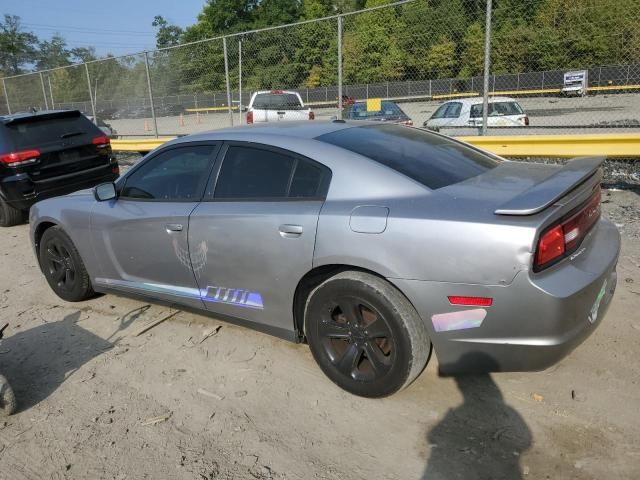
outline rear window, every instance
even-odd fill
[[[36,116],[21,120],[16,123],[12,123],[5,125],[8,133],[10,141],[16,149],[20,149],[60,142],[65,139],[68,143],[77,144],[90,143],[92,138],[103,133],[85,117],[79,114],[76,116],[50,117],[45,116],[41,117]]]
[[[402,118],[406,116],[402,110],[394,102],[381,102],[381,111],[367,111],[367,105],[364,103],[356,103],[352,105],[349,111],[348,116],[349,119],[357,119],[362,120],[388,118]]]
[[[489,116],[519,115],[524,113],[518,102],[491,102],[489,105]],[[478,118],[483,116],[483,104],[476,104],[471,106],[470,115],[471,118]]]
[[[303,108],[300,100],[296,94],[285,93],[281,94],[266,93],[256,95],[252,105],[253,108],[270,110],[275,109],[286,109],[290,110]]]
[[[442,136],[417,129],[393,125],[374,125],[344,129],[317,137],[318,140],[338,146],[367,157],[399,172],[432,189],[442,188],[481,174],[497,166],[500,160],[460,143]]]

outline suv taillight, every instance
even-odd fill
[[[36,149],[29,149],[16,152],[12,152],[3,154],[0,154],[0,162],[8,166],[19,166],[21,165],[35,162],[41,154],[40,150]]]
[[[308,119],[311,120],[315,120],[315,113],[313,111],[309,111],[308,114]]]
[[[534,271],[539,271],[555,263],[574,252],[579,246],[586,235],[600,218],[601,208],[601,189],[598,185],[589,200],[544,232],[539,238],[534,265]]]
[[[251,111],[250,110],[247,114],[246,120],[247,124],[253,124],[253,112]]]
[[[92,144],[96,145],[99,148],[105,147],[109,145],[110,143],[110,138],[105,135],[101,135],[103,136],[99,136],[92,139]]]

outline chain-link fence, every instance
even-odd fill
[[[636,0],[494,0],[487,23],[487,0],[407,0],[393,3],[382,0],[369,0],[362,11],[225,36],[153,51],[70,66],[3,79],[0,113],[51,108],[76,108],[112,125],[120,136],[179,135],[246,123],[246,111],[253,93],[260,90],[296,90],[318,119],[345,118],[407,122],[453,134],[479,134],[485,122],[491,133],[592,132],[615,128],[619,131],[637,131],[640,127],[640,3]],[[485,26],[490,25],[490,50],[485,49]],[[483,100],[485,79],[488,109],[484,114]],[[489,54],[490,68],[485,77],[484,62]]]

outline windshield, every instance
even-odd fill
[[[290,93],[277,94],[271,93],[257,94],[251,106],[255,109],[264,109],[268,110],[277,109],[286,109],[290,110],[295,109],[302,109],[303,107],[300,100],[296,94]]]
[[[524,113],[518,102],[491,102],[489,105],[489,116],[519,115]],[[471,118],[479,118],[483,116],[483,104],[475,104],[471,106],[470,115]]]
[[[381,103],[381,111],[367,111],[367,107],[366,103],[356,103],[352,105],[348,112],[348,118],[356,120],[368,120],[396,118],[403,118],[407,116],[404,113],[395,103],[385,101]]]
[[[442,188],[481,174],[497,166],[501,162],[496,157],[492,157],[466,145],[443,136],[417,129],[390,124],[381,124],[350,128],[322,135],[315,139],[335,145],[367,157],[399,172],[432,189]]]

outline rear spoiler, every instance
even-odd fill
[[[504,204],[493,212],[497,215],[506,215],[523,216],[536,214],[550,206],[591,177],[600,167],[604,161],[605,157],[584,157],[571,160],[566,165],[551,176],[521,193]]]
[[[81,112],[77,110],[57,110],[51,111],[18,114],[3,122],[6,125],[14,125],[24,123],[55,118],[66,118],[77,117],[81,115]]]

